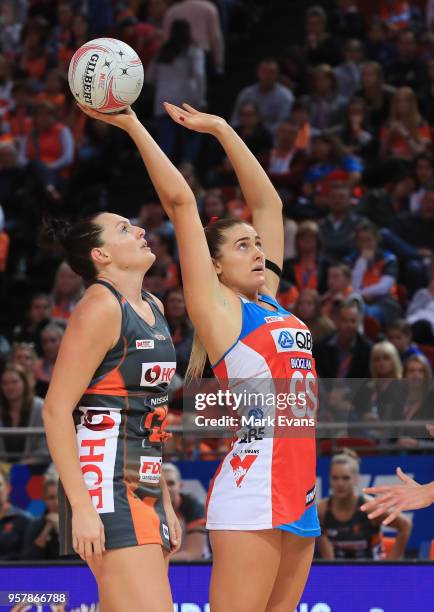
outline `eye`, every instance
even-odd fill
[[[128,227],[125,223],[123,226],[122,224],[122,228],[121,231],[125,233],[128,231]]]
[[[249,247],[248,246],[247,242],[243,242],[239,243],[239,248],[243,250],[244,250]]]
[[[259,240],[257,243],[256,241],[256,247],[261,250],[262,250],[263,246],[262,248],[262,244]]]

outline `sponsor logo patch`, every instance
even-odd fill
[[[152,339],[138,339],[140,340],[136,340],[136,349],[140,350],[149,349],[154,349],[154,340]]]
[[[284,329],[269,330],[272,336],[278,353],[291,351],[298,352],[307,353],[311,355],[312,351],[312,338],[311,334],[307,329],[286,328]]]
[[[316,494],[316,485],[314,485],[314,487],[308,491],[307,490],[306,496],[306,500],[305,504],[306,506],[310,504],[315,500]]]
[[[176,371],[176,362],[155,362],[151,363],[142,363],[142,375],[140,385],[143,386],[156,386],[163,383],[169,384]]]
[[[163,523],[162,524],[163,536],[167,539],[169,539],[169,530],[167,525]]]
[[[258,454],[247,454],[242,458],[238,455],[234,455],[230,461],[234,476],[237,487],[240,487],[248,471],[251,467],[254,462],[257,458]]]
[[[284,318],[280,316],[267,316],[263,318],[265,322],[270,323],[280,321],[284,321]]]
[[[311,371],[312,369],[312,360],[307,358],[302,358],[299,357],[295,358],[291,358],[290,361],[291,367],[292,369],[301,370],[307,370]]]
[[[139,476],[140,482],[152,483],[153,484],[159,484],[161,472],[162,458],[158,457],[140,456],[140,469]]]

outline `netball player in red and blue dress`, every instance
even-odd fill
[[[300,320],[280,307],[275,298],[283,255],[282,202],[261,166],[242,141],[223,119],[196,111],[190,107],[180,108],[166,103],[166,110],[174,121],[190,129],[214,135],[223,147],[236,173],[246,201],[252,213],[253,224],[231,220],[218,221],[203,230],[193,194],[176,169],[164,155],[131,110],[119,115],[103,115],[84,109],[88,115],[124,129],[136,143],[161,202],[175,227],[187,307],[197,335],[189,367],[190,374],[200,375],[207,354],[222,385],[232,379],[262,379],[269,388],[275,380],[287,380],[291,390],[305,387],[316,378],[310,332]],[[208,497],[207,520],[213,551],[213,565],[210,600],[212,612],[262,612],[281,612],[295,609],[303,591],[313,556],[315,536],[320,534],[315,501],[315,442],[313,431],[303,435],[245,436],[236,439],[215,475]],[[312,404],[296,407],[294,416],[314,416],[315,401]]]
[[[164,421],[167,411],[167,389],[176,367],[174,349],[159,300],[141,290],[143,277],[156,258],[145,241],[143,228],[132,226],[127,219],[115,214],[101,213],[72,224],[52,220],[44,230],[44,242],[61,247],[70,266],[85,279],[88,288],[70,317],[57,360],[44,406],[44,422],[50,451],[61,480],[59,495],[59,538],[61,555],[78,553],[88,564],[97,580],[101,611],[158,612],[174,612],[167,572],[168,553],[179,548],[181,530],[170,500],[170,494],[161,475],[162,447],[165,438]]]

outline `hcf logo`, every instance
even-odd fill
[[[282,348],[289,349],[293,347],[294,341],[293,337],[288,330],[284,330],[280,332],[278,339],[278,343]]]
[[[176,362],[154,362],[152,363],[142,363],[142,373],[140,385],[143,386],[155,386],[162,383],[169,383],[174,375],[176,370]]]

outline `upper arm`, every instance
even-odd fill
[[[283,263],[284,237],[284,230],[282,212],[282,207],[276,202],[276,206],[271,210],[267,207],[254,210],[252,216],[253,225],[260,236],[264,253],[266,258],[277,265],[281,270]],[[279,286],[280,279],[275,272],[266,269],[265,274],[265,288],[275,297]]]
[[[111,349],[119,335],[121,318],[120,306],[111,294],[104,295],[101,289],[90,295],[84,297],[74,310],[69,320],[66,331],[63,337],[45,402],[45,409],[63,410],[72,412],[106,354]]]

